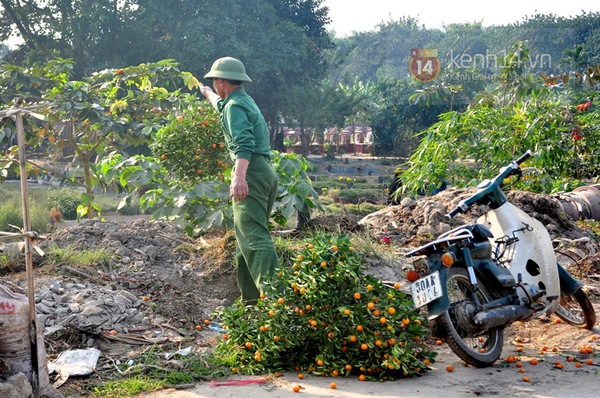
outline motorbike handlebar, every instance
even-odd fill
[[[450,220],[457,214],[467,212],[472,205],[482,199],[501,186],[502,181],[506,178],[520,171],[519,165],[534,155],[531,150],[527,150],[524,154],[507,166],[502,168],[500,172],[492,181],[486,180],[487,184],[483,186],[480,185],[477,193],[470,197],[460,202],[458,206],[445,215],[446,220]]]
[[[516,164],[519,165],[523,163],[526,160],[533,156],[533,152],[531,150],[527,150],[524,154],[515,161]]]
[[[457,207],[455,208],[447,214],[445,215],[445,219],[448,221],[452,219],[455,215],[463,211],[461,207]]]

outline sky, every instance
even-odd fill
[[[417,18],[420,24],[428,28],[438,28],[453,23],[463,23],[482,22],[483,26],[502,25],[523,21],[524,17],[539,14],[552,14],[565,17],[581,15],[582,11],[591,12],[600,12],[600,1],[596,0],[581,1],[561,0],[432,0],[324,0],[323,5],[329,8],[329,16],[332,22],[327,28],[335,31],[337,37],[344,37],[353,33],[374,30],[377,24],[399,19],[406,16]]]

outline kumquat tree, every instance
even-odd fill
[[[211,105],[192,96],[185,98],[186,105],[170,113],[164,126],[160,128],[150,146],[154,156],[136,155],[128,158],[119,153],[111,153],[103,159],[99,168],[107,184],[114,184],[127,193],[120,206],[130,203],[133,195],[141,192],[140,205],[143,210],[151,212],[154,218],[164,218],[179,223],[189,235],[198,236],[214,228],[230,228],[233,224],[229,187],[232,163],[224,146],[218,117]],[[306,159],[295,154],[285,154],[273,151],[271,160],[279,180],[279,188],[272,217],[277,224],[284,225],[303,207],[322,209],[318,195],[312,186],[307,171],[310,166]]]
[[[350,376],[365,380],[390,380],[417,375],[427,371],[437,354],[425,343],[425,337],[429,332],[424,325],[425,321],[414,307],[408,295],[398,290],[399,285],[389,286],[373,276],[363,273],[364,258],[352,246],[349,237],[321,234],[308,241],[290,265],[282,267],[271,280],[269,293],[262,295],[256,306],[247,306],[239,300],[224,310],[220,316],[227,332],[216,350],[216,356],[231,367],[232,372],[248,373],[275,372],[286,370],[306,372],[320,376]]]

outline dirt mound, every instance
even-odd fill
[[[358,223],[367,227],[374,235],[387,235],[400,246],[413,247],[451,229],[467,223],[475,222],[486,210],[486,206],[474,206],[468,214],[459,214],[450,220],[445,220],[445,215],[458,205],[460,201],[472,195],[476,189],[451,189],[430,197],[426,197],[416,200],[405,198],[400,205],[388,207],[365,217]],[[544,224],[553,239],[559,237],[572,240],[590,236],[589,233],[581,228],[564,214],[558,202],[550,197],[533,193],[520,191],[512,191],[507,194],[508,200]]]
[[[55,232],[43,244],[42,248],[48,252],[52,246],[78,252],[102,249],[110,253],[112,259],[105,264],[99,264],[86,268],[75,268],[63,265],[56,266],[53,273],[98,287],[95,291],[100,292],[105,284],[115,291],[123,289],[131,293],[151,307],[151,313],[171,321],[199,323],[225,302],[234,300],[237,296],[237,286],[233,274],[234,268],[228,261],[229,244],[226,238],[219,237],[224,243],[220,245],[210,245],[206,239],[193,240],[172,222],[140,220],[130,223],[92,221],[85,221],[75,226]]]
[[[141,303],[136,303],[130,298],[130,306],[138,309],[147,316],[161,317],[170,322],[184,323],[189,322],[198,323],[209,317],[214,310],[236,298],[238,291],[233,261],[234,239],[232,235],[222,234],[196,239],[191,238],[171,222],[140,220],[133,222],[87,221],[54,233],[41,246],[47,253],[52,246],[82,252],[101,249],[111,253],[111,261],[86,268],[75,268],[60,264],[51,271],[57,275],[86,285],[72,285],[73,295],[81,296],[81,290],[99,292],[114,291],[117,296],[122,290],[132,293]],[[467,214],[460,214],[448,222],[443,216],[462,200],[473,193],[474,189],[452,189],[418,200],[404,199],[401,205],[389,207],[361,219],[348,214],[339,216],[315,217],[293,233],[296,237],[311,235],[317,230],[333,233],[355,232],[365,228],[375,237],[386,235],[392,239],[392,250],[400,253],[392,271],[389,264],[377,264],[377,259],[368,259],[368,272],[396,279],[409,262],[401,256],[402,252],[425,242],[446,231],[465,223],[474,222],[486,209],[482,206]],[[600,255],[597,242],[589,238],[589,233],[579,227],[561,211],[560,204],[550,197],[525,192],[515,191],[508,194],[509,200],[542,222],[565,254],[560,262],[583,261],[585,274],[600,272]],[[118,325],[113,323],[109,326],[120,331],[130,329],[136,325]],[[123,317],[124,321],[141,318],[130,309],[129,317]],[[88,301],[94,302],[104,298],[92,296]],[[84,308],[86,303],[77,303]]]

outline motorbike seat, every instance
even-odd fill
[[[469,230],[473,235],[473,242],[487,242],[491,238],[493,238],[493,235],[490,229],[486,226],[481,224],[474,223],[472,224],[468,224],[462,228]]]

